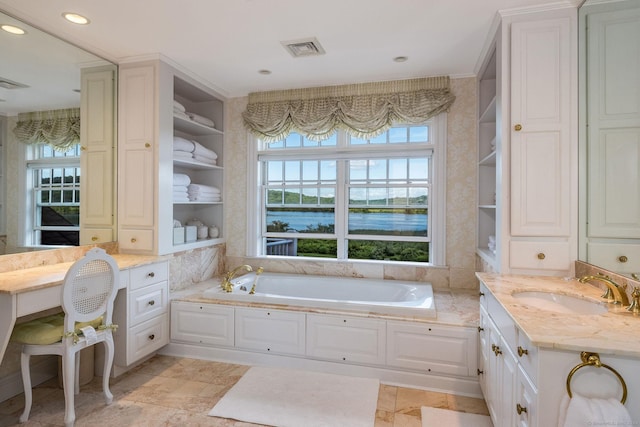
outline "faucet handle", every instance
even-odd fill
[[[639,315],[640,313],[640,287],[634,287],[634,289],[632,293],[631,294],[632,298],[632,302],[627,309],[627,310],[635,315]]]

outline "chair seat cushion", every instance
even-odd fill
[[[15,326],[10,339],[13,342],[24,344],[39,345],[47,345],[60,342],[64,334],[64,313],[60,313],[54,315],[38,318]],[[102,324],[102,316],[89,322],[76,322],[75,328],[78,334],[81,327],[90,326],[96,328]]]

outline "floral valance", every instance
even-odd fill
[[[45,143],[51,145],[56,151],[66,151],[72,146],[80,142],[80,108],[69,109],[53,110],[24,113],[18,114],[17,124],[13,131],[19,141],[29,144],[40,144]]]
[[[243,114],[245,125],[251,132],[263,141],[270,142],[282,140],[292,131],[298,132],[313,140],[319,141],[326,139],[339,128],[359,138],[371,138],[380,134],[396,123],[411,124],[418,124],[448,109],[455,99],[450,90],[448,76],[404,80],[290,90],[250,93],[247,109]]]

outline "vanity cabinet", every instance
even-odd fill
[[[493,271],[510,273],[561,275],[569,273],[577,246],[577,160],[577,11],[575,6],[550,12],[526,13],[501,17],[495,37],[490,40],[479,81],[478,199],[478,254]],[[495,246],[489,244],[489,236],[495,236]]]
[[[173,173],[189,175],[191,183],[215,187],[223,193],[223,128],[224,98],[205,85],[183,72],[163,61],[144,61],[121,64],[119,72],[119,132],[118,228],[120,248],[125,251],[140,253],[165,254],[213,245],[221,242],[224,234],[222,200],[210,201],[173,200]],[[174,239],[174,219],[183,225],[196,218],[208,226],[217,226],[220,235],[211,238],[207,236],[197,240]],[[218,155],[215,164],[174,156],[174,136],[196,143]],[[191,120],[190,116],[174,111],[174,100],[182,105],[186,111],[213,122],[213,126]]]
[[[151,355],[169,342],[169,308],[168,261],[163,261],[133,268],[128,271],[129,277],[129,284],[127,288],[119,291],[114,307],[113,322],[119,327],[114,333],[115,348],[114,371],[116,376],[127,367]]]

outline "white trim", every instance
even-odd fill
[[[447,171],[446,167],[447,161],[447,115],[444,113],[437,116],[433,122],[434,127],[437,133],[434,138],[429,138],[436,143],[436,154],[433,158],[433,182],[431,186],[430,203],[429,202],[428,233],[431,241],[429,257],[431,265],[445,266],[446,262],[446,198],[447,190],[446,186],[447,178]]]

